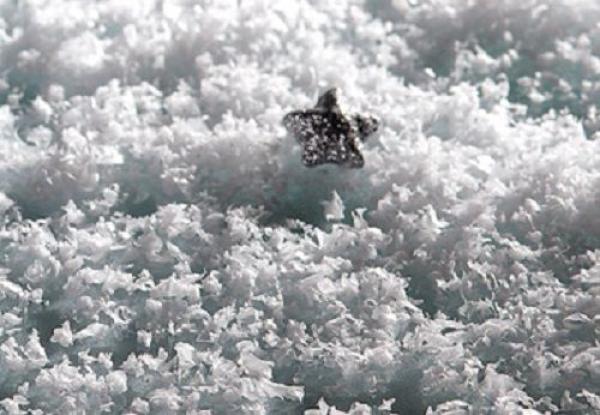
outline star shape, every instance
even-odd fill
[[[364,166],[364,158],[359,149],[360,143],[377,130],[379,125],[378,119],[370,115],[362,115],[356,114],[349,116],[344,115],[338,105],[337,89],[333,88],[325,92],[318,100],[316,106],[312,109],[293,111],[285,115],[283,119],[283,124],[290,133],[294,135],[297,140],[303,147],[302,161],[305,166],[312,167],[326,163],[332,163],[352,168],[360,168]]]

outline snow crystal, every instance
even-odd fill
[[[332,194],[332,199],[329,201],[324,203],[325,216],[328,221],[335,220],[340,220],[344,218],[344,206],[343,201],[335,190]]]
[[[59,343],[61,346],[66,347],[73,345],[73,336],[70,325],[69,321],[66,321],[61,328],[54,329],[54,333],[50,340],[53,342]]]

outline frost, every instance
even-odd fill
[[[59,328],[55,329],[53,335],[50,340],[53,342],[59,343],[61,346],[66,347],[73,345],[73,336],[70,325],[69,321],[67,321]]]
[[[329,221],[340,220],[344,218],[344,204],[338,193],[335,190],[332,194],[332,199],[324,204],[325,218]]]
[[[73,337],[74,340],[80,340],[84,339],[89,338],[99,339],[103,337],[108,333],[109,329],[107,325],[99,323],[92,323],[80,331],[76,333]]]
[[[114,371],[106,376],[106,382],[111,393],[116,394],[124,394],[127,390],[127,381],[126,374],[122,371]]]

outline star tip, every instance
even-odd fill
[[[323,95],[330,95],[336,98],[336,100],[339,96],[340,92],[340,88],[336,86],[332,87],[331,87],[324,92]]]

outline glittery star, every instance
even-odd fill
[[[283,123],[287,130],[295,136],[297,140],[303,147],[302,161],[305,166],[312,167],[326,163],[332,163],[354,168],[364,167],[364,159],[359,148],[360,141],[364,141],[367,137],[378,129],[379,121],[373,116],[356,114],[349,117],[343,114],[339,108],[336,88],[327,91],[321,96],[313,109],[294,111],[287,114],[283,119]]]

